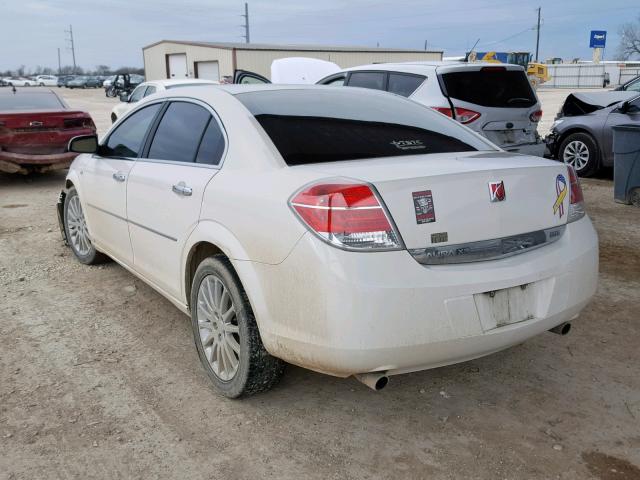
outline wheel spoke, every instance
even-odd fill
[[[229,323],[231,319],[235,314],[235,310],[233,306],[233,305],[222,315],[222,319],[225,324]]]
[[[236,325],[229,323],[225,323],[224,327],[224,331],[230,333],[239,333],[239,329],[238,325]]]
[[[236,339],[235,339],[233,335],[229,334],[226,335],[226,340],[228,344],[233,350],[233,351],[239,355],[240,353],[240,346]]]

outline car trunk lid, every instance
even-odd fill
[[[397,227],[407,249],[422,249],[434,245],[440,246],[463,244],[501,238],[558,227],[566,223],[569,204],[567,166],[546,160],[500,152],[469,152],[456,154],[420,155],[297,166],[293,168],[317,170],[328,176],[355,178],[371,183],[378,191]],[[500,193],[500,184],[504,190]]]

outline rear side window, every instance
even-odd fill
[[[209,112],[201,106],[185,102],[174,102],[169,105],[162,118],[155,133],[147,157],[152,159],[167,160],[182,162],[194,162],[200,141],[211,116]]]
[[[213,118],[211,118],[202,138],[196,158],[196,163],[215,165],[220,163],[225,146],[225,140],[221,129],[217,121]]]
[[[458,124],[422,105],[390,95],[367,91],[355,92],[349,89],[303,89],[297,90],[271,90],[248,92],[235,95],[255,117],[272,141],[288,165],[293,165],[409,155],[482,150],[494,150],[492,146]]]
[[[448,95],[452,98],[482,106],[504,108],[527,108],[536,104],[536,98],[524,72],[515,70],[507,70],[502,67],[486,67],[478,71],[461,71],[445,73],[442,76]]]
[[[426,77],[418,75],[412,75],[396,73],[390,73],[388,83],[388,91],[408,98],[424,81]]]
[[[352,72],[348,81],[348,86],[354,87],[371,88],[369,89],[384,90],[385,88],[385,72]]]
[[[125,119],[110,135],[106,143],[101,146],[99,150],[99,155],[106,157],[137,157],[142,148],[143,141],[150,126],[162,104],[153,104],[134,113]]]

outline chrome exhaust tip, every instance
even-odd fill
[[[354,377],[359,381],[368,387],[375,391],[379,391],[386,387],[388,383],[389,379],[385,372],[373,372],[371,373],[355,374]]]
[[[561,335],[566,335],[570,332],[571,328],[571,323],[569,322],[564,322],[559,325],[549,330],[550,332]]]

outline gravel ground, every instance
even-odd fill
[[[240,401],[225,400],[213,393],[193,346],[188,318],[153,290],[114,263],[92,268],[79,264],[62,244],[53,209],[65,175],[61,173],[28,177],[0,176],[0,479],[78,478],[355,479],[385,478],[482,479],[640,479],[640,351],[640,209],[613,203],[611,180],[604,178],[583,181],[588,211],[600,235],[601,274],[597,296],[578,319],[570,335],[562,337],[547,333],[501,353],[466,363],[392,378],[386,390],[374,393],[352,379],[337,379],[289,366],[282,383],[271,392]],[[102,91],[66,91],[62,92],[73,106],[90,110],[102,133],[109,125],[108,113],[115,100],[104,98]],[[567,94],[543,91],[545,117],[558,110],[551,100]]]

